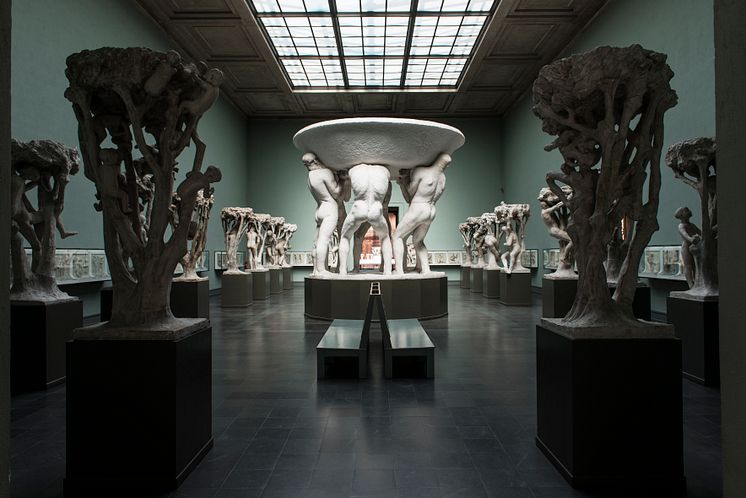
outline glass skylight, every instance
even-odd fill
[[[455,88],[493,11],[495,0],[247,0],[271,44],[292,86],[298,89],[415,88]]]

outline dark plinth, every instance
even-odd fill
[[[113,288],[110,286],[101,288],[100,293],[100,321],[108,321],[111,319],[111,315],[113,300]]]
[[[425,319],[441,317],[448,313],[447,278],[439,276],[430,278],[380,279],[381,292],[388,319],[415,318]],[[305,314],[310,317],[329,320],[338,319],[361,320],[365,318],[371,282],[380,280],[370,279],[330,279],[306,277],[304,282],[305,290]]]
[[[283,268],[270,268],[269,272],[270,278],[270,294],[278,294],[283,292]]]
[[[537,325],[537,445],[573,487],[636,488],[655,493],[643,495],[657,497],[680,496],[684,488],[681,374],[681,342],[676,339],[571,339]],[[635,491],[619,496],[644,496]]]
[[[542,281],[542,316],[548,318],[563,318],[569,311],[572,307],[577,289],[577,279],[552,279],[545,276]]]
[[[227,308],[238,307],[247,307],[253,303],[253,283],[252,273],[247,272],[243,273],[226,273],[224,272],[221,277],[221,307]]]
[[[719,373],[719,304],[717,300],[705,301],[673,296],[668,296],[667,301],[667,318],[669,323],[674,325],[676,336],[682,341],[682,374],[688,379],[707,386],[718,386],[720,382]]]
[[[638,283],[633,300],[633,313],[636,318],[643,320],[650,321],[651,319],[651,290],[649,286],[643,283]],[[616,283],[608,283],[609,289],[612,295],[615,291],[616,287]]]
[[[466,289],[470,289],[471,270],[471,266],[462,266],[460,270],[460,288]]]
[[[483,267],[471,267],[470,274],[470,291],[474,293],[483,293]]]
[[[501,271],[499,277],[500,286],[499,295],[499,302],[506,305],[519,306],[530,306],[532,301],[531,280],[531,272],[519,272],[507,273]]]
[[[270,278],[270,270],[256,270],[251,272],[253,279],[252,286],[253,284],[253,300],[265,300],[269,298],[271,285]]]
[[[186,318],[205,318],[209,319],[209,279],[205,279],[194,281],[186,281],[174,280],[171,285],[170,302],[172,312],[175,317]]]
[[[484,297],[495,299],[500,298],[500,275],[502,271],[498,269],[488,269],[486,268],[482,270],[483,278],[482,293]]]
[[[282,269],[283,275],[282,273],[283,290],[292,290],[293,284],[292,267],[283,267]]]
[[[42,390],[64,381],[66,374],[66,366],[65,343],[72,338],[73,330],[82,326],[83,318],[83,305],[80,299],[72,298],[68,300],[53,302],[10,302],[10,326],[11,354],[10,359],[11,381],[11,393],[16,394],[23,391]]]
[[[205,325],[190,335],[178,340],[74,340],[68,343],[67,426],[65,496],[149,496],[175,489],[195,467],[212,446],[211,423],[211,328],[206,321]]]

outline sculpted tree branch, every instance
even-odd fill
[[[98,200],[97,207],[104,215],[104,241],[114,289],[111,320],[107,326],[135,329],[162,323],[167,330],[175,322],[169,304],[170,287],[175,267],[186,253],[190,222],[198,192],[220,180],[220,171],[212,165],[201,172],[202,154],[198,154],[184,180],[175,188],[176,159],[190,140],[196,140],[196,124],[217,97],[217,87],[208,80],[218,81],[215,70],[208,77],[206,67],[183,62],[177,52],[160,53],[143,48],[103,48],[79,52],[68,57],[66,75],[70,84],[64,95],[71,101],[79,125],[78,132],[86,177],[95,182]],[[174,213],[171,208],[173,191],[181,199]],[[187,104],[195,100],[203,101],[206,105],[191,107]],[[138,158],[131,157],[135,146],[142,156]],[[168,234],[173,219],[178,220]],[[108,138],[114,147],[105,146]]]

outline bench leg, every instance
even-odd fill
[[[426,356],[427,366],[426,365],[427,374],[427,378],[434,378],[434,350],[429,350]]]
[[[321,352],[317,351],[317,379],[323,379],[326,377],[325,366],[325,354]]]
[[[358,376],[359,379],[367,379],[368,364],[367,363],[367,350],[361,350],[358,356],[358,367],[359,371]]]

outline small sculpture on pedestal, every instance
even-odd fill
[[[471,266],[473,262],[473,255],[474,233],[477,227],[473,223],[465,222],[459,224],[458,229],[464,243],[464,250],[466,253],[467,258],[461,265],[466,267]]]
[[[184,220],[190,224],[188,238],[191,243],[186,254],[182,257],[180,262],[183,269],[183,274],[173,280],[184,281],[190,281],[207,279],[207,277],[200,277],[197,273],[197,265],[204,251],[207,238],[207,231],[210,213],[214,202],[213,188],[209,187],[198,192],[195,202],[193,214],[190,220]],[[180,212],[179,205],[181,201],[177,195],[174,195],[174,201],[172,207],[174,214]],[[181,221],[174,217],[172,225],[175,230]]]
[[[671,146],[665,156],[666,163],[673,171],[676,177],[697,191],[700,198],[700,210],[701,228],[697,228],[690,220],[692,213],[687,207],[679,208],[674,215],[680,220],[679,229],[683,242],[681,251],[685,272],[690,289],[684,293],[689,296],[715,300],[718,296],[717,237],[716,143],[714,138],[702,137],[696,139],[683,141]],[[671,295],[682,295],[676,292]]]
[[[550,235],[559,241],[559,262],[557,268],[553,273],[546,275],[546,278],[569,278],[573,279],[578,278],[573,269],[574,263],[573,246],[572,241],[567,232],[567,228],[571,221],[571,214],[569,208],[548,187],[544,187],[540,191],[538,198],[541,209],[541,216],[548,229]],[[565,184],[562,189],[568,199],[572,197],[572,188]]]
[[[189,226],[198,192],[221,180],[220,170],[211,165],[202,173],[205,145],[199,138],[197,126],[202,116],[217,99],[222,75],[219,70],[182,62],[176,52],[162,53],[143,48],[101,48],[93,51],[85,50],[68,57],[66,72],[70,85],[64,94],[72,103],[78,122],[85,176],[95,183],[100,206],[104,216],[104,241],[114,290],[111,319],[105,327],[153,328],[170,333],[184,325],[176,323],[169,306],[170,285],[176,265],[186,251]],[[152,210],[148,227],[144,229],[138,190],[143,177],[138,170],[152,176]],[[177,158],[191,142],[196,150],[193,162],[182,182],[174,189]],[[181,200],[177,217],[184,221],[166,237],[172,195],[174,190]],[[142,155],[140,163],[132,154],[136,150]],[[145,138],[145,132],[151,136],[150,141]]]
[[[74,299],[57,287],[54,274],[55,266],[55,229],[63,239],[74,235],[78,232],[67,232],[62,221],[62,213],[64,206],[65,191],[70,175],[77,174],[79,167],[79,156],[77,150],[69,148],[57,142],[46,140],[23,142],[13,139],[11,143],[11,176],[10,180],[11,206],[11,251],[13,279],[10,294],[11,301],[41,301],[45,302]],[[24,238],[31,248],[31,263],[29,267],[24,247]],[[26,193],[36,190],[36,207],[28,198]]]
[[[281,236],[282,227],[285,225],[285,219],[282,217],[270,217],[269,227],[266,233],[265,244],[265,250],[267,265],[271,268],[277,268],[281,267],[281,262],[277,257],[277,252],[276,248]]]
[[[231,207],[226,207],[221,210],[221,220],[225,234],[227,267],[225,274],[244,273],[239,267],[237,259],[238,249],[241,240],[248,230],[253,216],[253,211],[251,208]]]
[[[259,245],[256,249],[256,256],[252,258],[253,266],[250,267],[252,271],[261,270],[265,270],[265,248],[267,244],[269,235],[268,234],[272,226],[272,217],[270,214],[260,213],[254,213],[252,217],[252,222],[258,236]]]
[[[246,239],[247,255],[249,259],[249,269],[254,270],[258,269],[257,262],[260,258],[259,250],[261,243],[261,239],[258,230],[258,224],[255,217],[252,212],[248,225],[248,229],[246,233]]]
[[[480,224],[477,230],[481,244],[480,252],[487,254],[487,262],[486,269],[495,270],[500,268],[498,262],[501,258],[499,250],[500,238],[500,234],[498,231],[498,223],[497,216],[493,213],[484,213],[480,218]]]
[[[290,240],[297,229],[297,225],[294,224],[284,223],[281,228],[275,248],[275,261],[278,266],[287,267],[293,266],[287,261],[286,254],[290,247]]]
[[[506,234],[505,244],[509,249],[500,256],[503,263],[503,269],[506,273],[521,272],[525,273],[531,271],[523,267],[521,260],[521,256],[525,249],[525,235],[526,225],[530,215],[530,206],[527,204],[507,204],[501,201],[500,205],[495,207],[494,212],[497,217],[497,223],[502,226],[501,231]]]

